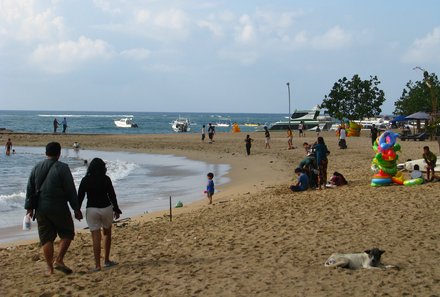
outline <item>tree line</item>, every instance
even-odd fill
[[[381,107],[385,100],[385,92],[379,88],[380,82],[377,76],[371,76],[366,80],[362,80],[358,74],[355,74],[351,80],[344,77],[335,82],[328,95],[325,96],[320,107],[328,110],[330,116],[340,120],[345,118],[349,120],[360,120],[366,117],[373,117],[377,116],[382,112]],[[433,114],[435,119],[439,109],[437,101],[440,93],[440,84],[436,74],[425,71],[423,80],[414,82],[409,81],[403,90],[400,98],[394,102],[395,109],[394,115],[407,115],[421,111]],[[436,125],[437,123],[430,123]]]

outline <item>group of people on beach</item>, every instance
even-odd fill
[[[56,269],[68,275],[73,272],[64,262],[64,257],[75,235],[73,221],[68,203],[73,210],[75,218],[79,221],[84,218],[80,206],[87,195],[86,219],[92,238],[95,266],[91,271],[95,272],[101,270],[101,228],[104,236],[104,267],[110,267],[118,264],[110,259],[111,237],[113,218],[118,219],[122,212],[119,208],[112,182],[106,174],[106,164],[101,158],[94,158],[89,164],[86,175],[82,179],[77,193],[72,174],[68,165],[59,160],[61,153],[61,145],[57,142],[51,142],[46,145],[46,159],[36,164],[32,170],[28,180],[25,203],[26,216],[37,220],[39,237],[47,267],[47,274],[53,274]],[[60,239],[58,256],[54,259],[54,241],[58,235]]]
[[[208,125],[208,133],[209,143],[211,143],[211,145],[214,141],[215,130],[215,126],[210,123]],[[201,134],[201,138],[202,142],[204,142],[206,137],[206,126],[204,125],[202,125]]]
[[[60,124],[56,118],[55,118],[53,122],[53,132],[54,134],[57,133],[57,130]],[[62,129],[63,127],[62,133],[66,133],[66,130],[68,126],[67,125],[67,121],[66,117],[64,117],[62,123],[61,122],[62,126]]]
[[[245,139],[244,142],[245,142],[246,154],[249,156],[251,153],[252,142],[255,140],[251,138],[249,134],[247,134]],[[271,148],[270,143],[270,133],[267,127],[265,125],[264,129],[265,137],[265,149],[269,149]]]
[[[348,183],[344,176],[340,172],[335,171],[327,183],[327,173],[328,161],[327,157],[330,153],[324,141],[323,137],[318,137],[314,145],[310,145],[306,142],[302,143],[306,153],[306,157],[301,161],[294,171],[297,176],[296,182],[290,186],[290,189],[295,192],[308,190],[310,188],[315,188],[319,190],[326,188],[332,188],[348,184]],[[420,178],[429,181],[439,180],[440,178],[434,174],[437,160],[437,156],[429,149],[429,146],[424,146],[422,156],[426,164],[426,179],[424,179],[421,171],[419,165],[415,165],[413,170],[410,175],[411,179]],[[378,131],[373,125],[371,132],[371,137],[376,136],[375,141],[377,137]]]
[[[319,136],[314,144],[310,145],[306,142],[303,143],[303,147],[306,155],[296,168],[295,173],[297,177],[296,183],[290,186],[290,189],[295,192],[298,191],[304,191],[310,188],[314,188],[321,190],[327,187],[333,187],[347,184],[347,182],[342,174],[338,172],[334,173],[329,182],[327,181],[328,156],[330,153],[323,137]]]

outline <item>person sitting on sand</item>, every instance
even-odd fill
[[[344,176],[342,174],[338,172],[334,172],[329,182],[326,186],[327,187],[331,188],[341,186],[349,184],[348,183]]]
[[[420,169],[419,165],[415,164],[417,165],[414,165],[413,170],[410,175],[411,179],[422,178],[423,178],[423,174],[420,170]]]
[[[122,212],[119,208],[111,179],[106,174],[107,171],[105,162],[99,158],[94,158],[90,163],[86,175],[81,181],[78,192],[79,205],[81,205],[87,193],[86,220],[92,235],[93,248],[95,263],[95,267],[92,271],[97,271],[101,270],[101,228],[103,229],[104,239],[104,267],[110,267],[118,264],[110,259],[111,238],[113,218],[118,219]]]
[[[305,191],[308,189],[309,183],[309,179],[308,177],[301,168],[297,168],[295,169],[295,173],[298,177],[297,178],[297,182],[293,185],[290,186],[290,189],[294,192],[301,191]]]

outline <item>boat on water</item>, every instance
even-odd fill
[[[212,124],[217,127],[230,127],[231,125],[230,123],[226,122],[219,122]]]
[[[183,118],[179,117],[178,119],[174,120],[171,124],[172,129],[176,132],[190,132],[190,120],[186,118]]]
[[[117,127],[124,128],[136,128],[139,126],[135,123],[134,123],[132,118],[122,118],[118,120],[114,120],[114,122]]]
[[[249,127],[257,127],[262,125],[258,123],[257,123],[245,123],[242,125]]]
[[[321,115],[321,111],[318,105],[317,105],[311,109],[303,110],[295,110],[290,117],[290,121],[288,116],[286,120],[278,121],[269,125],[268,129],[272,131],[283,130],[287,130],[289,126],[293,130],[297,130],[301,122],[304,126],[304,129],[314,131],[319,127],[321,131],[329,130],[331,126],[335,123],[335,120],[329,115],[325,113]],[[260,129],[257,130],[260,131]]]

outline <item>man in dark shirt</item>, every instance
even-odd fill
[[[376,124],[373,124],[371,129],[370,130],[370,134],[372,142],[372,144],[373,146],[375,141],[377,138],[378,134],[378,130],[375,125]]]
[[[43,249],[43,253],[48,267],[48,273],[53,274],[54,268],[67,274],[73,273],[64,263],[64,257],[74,237],[74,227],[72,217],[67,203],[68,201],[75,214],[75,218],[81,220],[82,216],[75,186],[71,172],[67,164],[58,161],[61,151],[61,145],[57,142],[52,142],[46,145],[46,153],[47,159],[39,163],[33,168],[28,181],[25,205],[27,211],[27,215],[33,216],[34,212],[37,220],[39,237]],[[54,241],[58,235],[60,238],[59,251],[58,256],[54,260]],[[33,198],[39,190],[38,203],[34,203]]]

